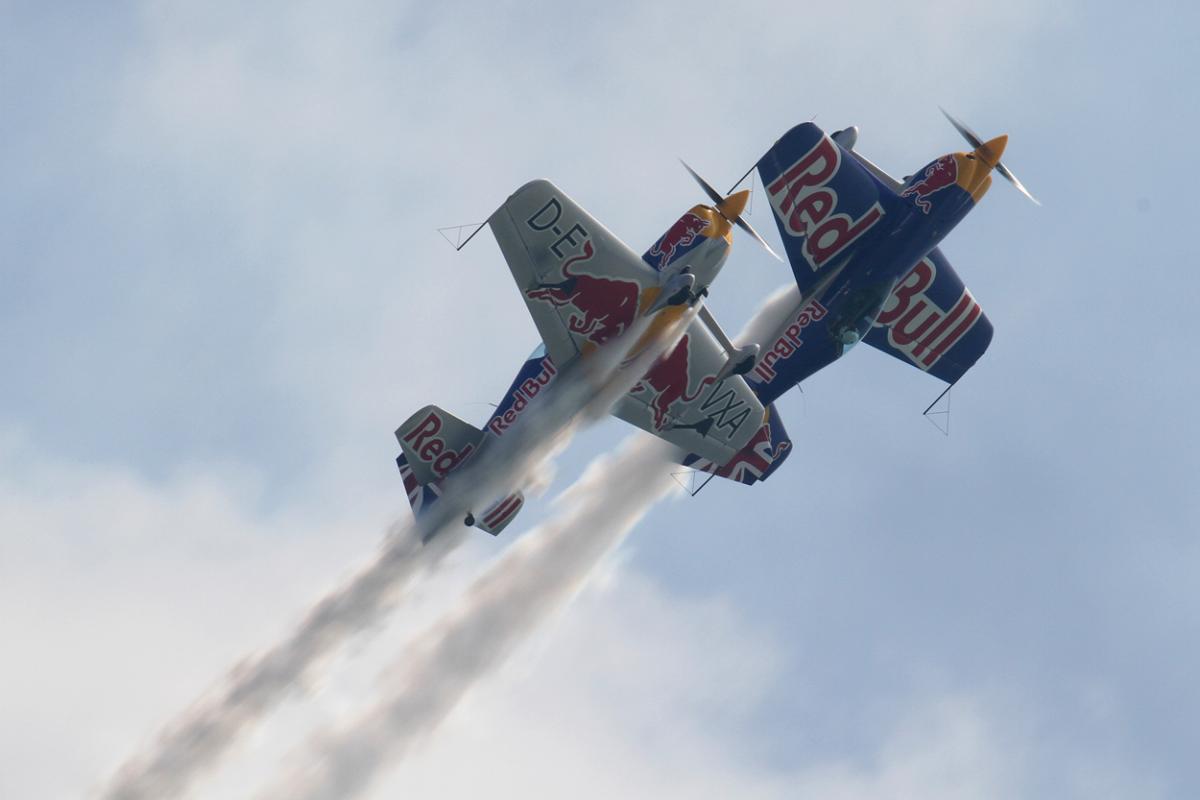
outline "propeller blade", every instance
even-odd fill
[[[680,162],[688,172],[707,194],[711,201],[715,204],[719,204],[724,200],[724,196],[709,184],[684,161],[680,158]]]
[[[943,107],[938,108],[953,126],[974,149],[979,149],[985,144],[979,136],[966,125],[952,116]],[[1003,163],[997,162],[994,170],[1011,183],[1021,193],[1037,205],[1042,205]]]
[[[956,130],[969,142],[974,150],[984,145],[984,141],[966,125],[952,116],[943,108],[939,106],[939,109]]]
[[[770,246],[753,228],[753,227],[740,216],[733,220],[737,226],[747,233],[753,238],[772,256],[780,262],[784,261]]]
[[[697,173],[684,161],[680,158],[680,162],[693,178],[704,190],[712,202],[714,207],[720,214],[728,219],[732,216],[731,221],[757,241],[770,255],[782,262],[784,261],[757,232],[751,225],[742,218],[740,212],[744,206],[744,198],[735,206],[736,212],[729,209],[728,202],[737,198],[732,194],[728,197],[723,196]]]
[[[1042,205],[1038,199],[1031,194],[1028,190],[1012,172],[1005,166],[1001,163],[998,163],[996,169],[999,173],[1011,183],[1019,191],[1038,206]]]

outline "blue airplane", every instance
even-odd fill
[[[978,361],[992,340],[993,326],[937,245],[977,205],[991,185],[991,174],[996,171],[1036,204],[1036,200],[1000,160],[1008,140],[1004,134],[986,141],[944,111],[945,116],[974,149],[940,156],[902,181],[895,179],[854,150],[859,130],[853,127],[827,135],[813,123],[799,124],[780,138],[754,166],[765,189],[799,291],[795,301],[771,334],[761,341],[758,361],[745,377],[761,403],[768,404],[864,342],[953,386]],[[683,460],[686,467],[749,483],[769,475],[732,474],[728,468],[694,454]]]

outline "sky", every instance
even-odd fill
[[[639,252],[701,195],[677,163],[680,155],[718,187],[733,183],[789,126],[811,119],[830,130],[858,124],[860,152],[898,176],[963,145],[936,108],[940,104],[984,135],[1010,134],[1006,162],[1044,204],[1039,209],[1000,182],[942,246],[996,327],[991,349],[953,392],[949,438],[920,416],[942,384],[862,346],[779,402],[796,449],[770,481],[750,488],[714,482],[699,495],[658,505],[573,603],[468,695],[439,729],[384,777],[370,796],[932,797],[1185,798],[1199,795],[1200,633],[1197,377],[1186,324],[1199,286],[1187,139],[1200,125],[1192,4],[892,3],[597,4],[218,3],[0,3],[0,359],[6,391],[0,392],[0,796],[89,797],[126,758],[240,658],[278,637],[320,594],[373,554],[390,522],[409,513],[395,465],[394,427],[427,402],[480,422],[538,338],[487,232],[456,254],[435,229],[483,220],[522,182],[548,177]],[[305,700],[282,707],[195,796],[247,798],[295,755],[307,735],[365,707],[381,669],[479,573],[546,514],[549,497],[533,501],[502,537],[476,536],[381,629],[346,651]],[[712,290],[710,309],[736,331],[790,272],[742,239]],[[559,459],[553,495],[629,433],[614,420],[582,434]],[[779,242],[760,192],[751,221],[771,242]]]

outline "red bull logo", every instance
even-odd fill
[[[437,412],[432,411],[404,435],[402,440],[412,454],[428,465],[435,476],[441,479],[454,469],[474,452],[474,445],[467,444],[457,451],[450,448],[445,438],[439,435],[445,423],[443,419]]]
[[[948,311],[936,305],[925,293],[936,281],[936,268],[931,260],[925,258],[915,266],[896,287],[873,324],[888,328],[888,343],[921,369],[928,370],[948,351],[970,331],[982,314],[981,308],[966,288]]]
[[[816,299],[804,304],[800,311],[788,324],[773,344],[764,351],[753,372],[766,383],[770,383],[777,375],[776,364],[792,356],[803,344],[802,333],[811,323],[822,320],[829,311]]]
[[[662,430],[666,424],[672,408],[678,402],[688,403],[696,399],[706,387],[715,382],[715,375],[704,378],[694,392],[689,393],[690,382],[689,367],[689,336],[685,335],[668,355],[658,361],[655,365],[631,390],[630,394],[636,394],[646,391],[654,392],[654,398],[648,403],[654,417],[654,425],[657,430]]]
[[[867,232],[882,218],[884,211],[877,201],[857,219],[837,210],[839,202],[838,192],[828,183],[837,176],[841,161],[841,149],[824,135],[812,149],[770,183],[767,189],[774,212],[781,223],[781,232],[804,241],[799,248],[813,271],[820,269],[824,264]]]
[[[626,331],[636,319],[641,286],[635,281],[596,276],[572,270],[573,265],[593,259],[594,251],[591,239],[584,241],[582,254],[568,259],[562,266],[563,281],[552,284],[543,284],[525,292],[527,298],[549,303],[556,308],[569,307],[575,309],[567,321],[568,330],[599,346]]]
[[[689,246],[700,237],[703,231],[709,226],[709,221],[700,216],[690,212],[680,217],[666,232],[662,237],[648,252],[649,260],[657,258],[658,262],[656,268],[660,270],[669,264],[673,259],[678,251]]]
[[[541,369],[539,373],[527,379],[518,385],[512,394],[512,405],[502,412],[498,412],[488,423],[488,428],[497,436],[502,436],[517,420],[533,399],[547,387],[554,379],[557,374],[557,370],[551,358],[547,356],[541,362]]]
[[[940,158],[924,169],[923,179],[913,184],[902,191],[900,197],[911,197],[924,214],[929,214],[933,204],[928,200],[929,195],[956,183],[958,175],[957,162],[953,155],[947,155]]]

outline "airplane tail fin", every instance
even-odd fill
[[[441,480],[468,459],[477,449],[483,437],[483,432],[446,411],[434,405],[428,405],[412,415],[396,430],[395,434],[415,478],[421,485]]]
[[[808,297],[828,273],[871,237],[881,235],[876,225],[885,215],[884,204],[891,192],[851,155],[810,121],[794,127],[778,140],[756,164],[801,295]]]
[[[397,457],[396,462],[402,478],[407,496],[415,517],[421,517],[441,496],[440,483],[431,483],[423,484],[418,481],[406,455],[402,453]]]
[[[403,452],[396,461],[404,483],[406,493],[415,516],[420,517],[442,496],[442,483],[446,476],[467,461],[481,446],[485,433],[433,404],[416,412],[397,429],[395,434]],[[493,535],[497,534],[513,520],[524,503],[524,494],[518,490],[485,507],[477,517],[471,508],[465,511],[467,521]]]

